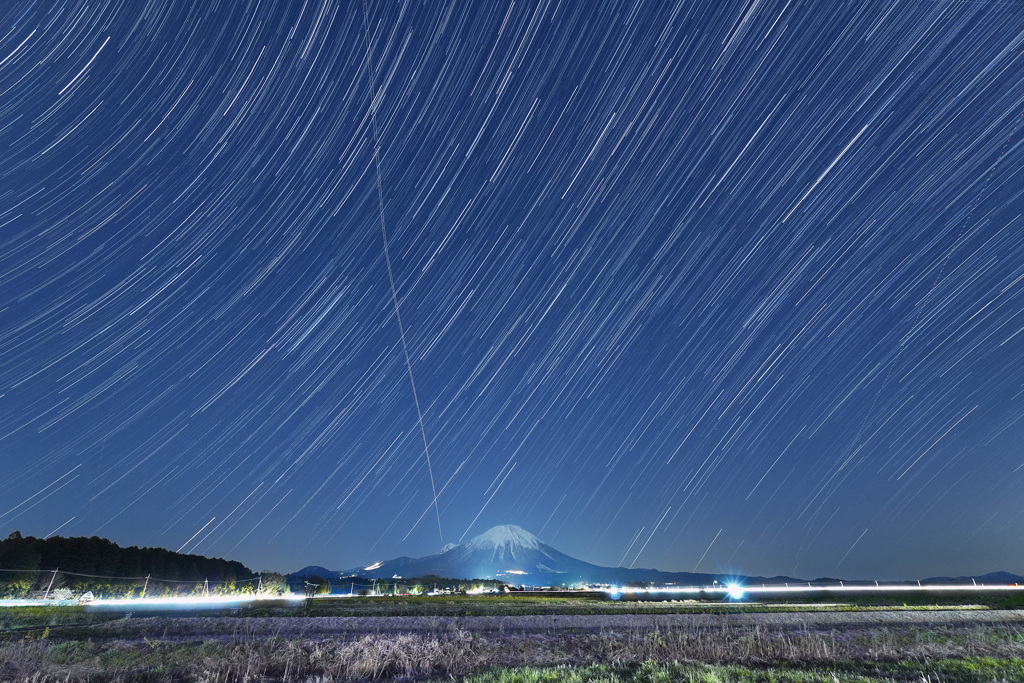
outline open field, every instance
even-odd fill
[[[957,682],[1024,681],[1024,610],[915,608],[875,609],[846,605],[746,605],[667,603],[621,603],[559,598],[448,597],[431,600],[319,600],[300,606],[169,614],[92,612],[79,608],[0,608],[0,681],[317,681],[464,679],[469,683],[512,683],[518,681],[870,681]]]

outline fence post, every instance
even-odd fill
[[[51,579],[44,595],[44,600],[48,598],[48,595],[51,589],[57,573],[60,570],[57,567],[53,572]]]

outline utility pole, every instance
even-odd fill
[[[203,597],[209,597],[208,584],[208,579],[204,579]]]
[[[141,598],[145,598],[146,593],[148,586],[148,582],[150,578],[151,575],[147,575],[147,577],[145,577],[145,581],[143,590],[141,596]]]
[[[54,570],[52,575],[51,579],[44,595],[44,600],[48,598],[49,593],[51,589],[59,568]]]

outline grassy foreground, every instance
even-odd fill
[[[76,682],[178,682],[183,681],[237,683],[263,681],[306,683],[365,681],[459,681],[463,683],[671,683],[991,683],[1024,681],[1024,659],[988,657],[943,658],[921,661],[842,660],[833,662],[713,663],[650,660],[604,664],[562,664],[554,666],[508,666],[462,671],[469,664],[443,647],[428,656],[399,639],[392,643],[350,643],[344,648],[304,648],[298,644],[281,643],[271,646],[278,651],[203,643],[164,648],[156,646],[147,651],[118,648],[94,648],[86,643],[66,643],[50,647],[48,653],[40,653],[40,645],[26,645],[4,652],[5,665],[0,665],[0,680],[39,683]],[[20,665],[11,666],[11,654],[19,656]],[[47,665],[37,659],[41,654]]]
[[[467,683],[511,683],[541,681],[605,681],[612,683],[687,681],[857,682],[892,681],[920,683],[1024,681],[1024,628],[1001,626],[884,628],[828,633],[777,632],[770,629],[729,627],[593,633],[474,633],[463,630],[444,630],[434,633],[382,633],[354,638],[336,637],[324,639],[265,637],[243,626],[234,633],[206,640],[161,637],[160,618],[137,620],[151,622],[152,637],[94,640],[76,631],[74,638],[60,638],[46,632],[0,642],[0,681],[92,683],[197,681],[231,683],[263,681],[306,683],[365,681],[461,680]]]
[[[909,622],[887,622],[861,617],[837,627],[785,626],[773,612],[794,611],[781,606],[617,603],[551,598],[504,600],[484,597],[433,600],[369,600],[315,601],[305,606],[180,614],[174,616],[90,613],[78,607],[0,608],[0,680],[39,683],[177,683],[187,681],[211,683],[319,683],[359,681],[398,682],[455,680],[464,683],[523,683],[604,681],[610,683],[714,682],[835,683],[975,683],[1024,682],[1024,620],[967,622],[942,620],[920,605]],[[599,621],[601,614],[658,614],[694,611],[705,613],[767,611],[756,627],[722,619],[686,622],[693,625],[652,628],[650,617],[640,616],[628,626],[583,630],[538,628],[536,616],[576,615]],[[331,633],[321,626],[340,616],[407,616],[426,616],[432,625],[429,629],[404,633],[391,625],[403,621],[387,619],[362,634]],[[448,616],[508,616],[507,628],[477,632]],[[872,606],[806,606],[801,609],[872,612]]]

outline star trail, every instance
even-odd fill
[[[350,567],[400,555],[419,556],[503,522],[520,525],[561,550],[596,564],[807,576],[902,578],[1000,570],[1024,573],[1024,122],[1024,3],[976,0],[647,2],[241,0],[237,2],[8,0],[0,12],[0,533],[83,535],[238,559],[255,568]]]

